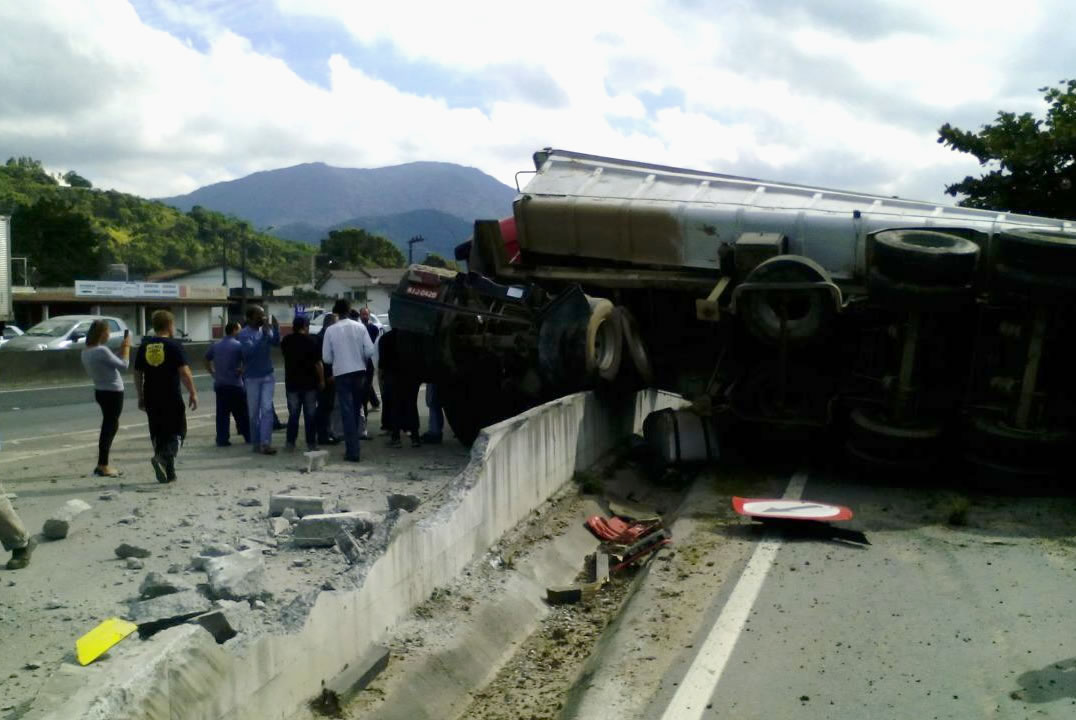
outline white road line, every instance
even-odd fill
[[[661,720],[700,720],[721,677],[781,545],[780,540],[764,539],[757,545],[742,574],[663,715]],[[792,500],[800,500],[807,478],[806,472],[798,472],[791,479],[782,498]]]

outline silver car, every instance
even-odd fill
[[[12,339],[23,335],[23,331],[15,325],[5,325],[3,331],[2,336],[0,336],[0,348],[2,346]]]
[[[98,315],[66,315],[51,318],[31,327],[22,335],[9,339],[0,349],[4,351],[24,351],[57,350],[84,347],[85,339],[93,320],[106,320],[110,328],[110,338],[107,345],[115,349],[119,347],[123,339],[123,333],[127,328],[126,324],[118,318]]]

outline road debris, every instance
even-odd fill
[[[371,513],[359,511],[357,512],[310,515],[301,518],[293,533],[293,543],[300,547],[333,547],[336,543],[336,537],[340,530],[345,530],[357,536],[364,536],[370,533],[377,524],[377,518]]]
[[[110,618],[91,630],[76,641],[76,654],[79,663],[84,666],[94,661],[124,639],[137,630],[137,626],[133,623],[117,618]]]
[[[211,599],[241,600],[251,598],[262,598],[268,594],[265,588],[265,565],[261,552],[254,550],[246,550],[207,560],[205,566],[209,582],[208,593]]]
[[[270,517],[282,516],[288,508],[292,508],[297,517],[320,514],[325,513],[325,501],[323,497],[317,496],[307,496],[280,494],[270,496],[269,513]]]
[[[91,509],[90,505],[84,501],[77,499],[70,499],[49,518],[45,521],[42,532],[45,538],[52,540],[58,540],[66,538],[71,531],[72,525],[79,516]]]
[[[151,556],[151,552],[147,549],[134,545],[126,543],[122,543],[114,551],[117,557],[124,559],[133,557],[145,559]]]
[[[190,585],[180,580],[168,577],[157,572],[150,572],[145,577],[139,587],[139,594],[142,599],[151,599],[166,595],[178,593],[194,589]]]

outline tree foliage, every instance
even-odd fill
[[[338,267],[345,268],[376,267],[387,268],[403,267],[406,263],[404,256],[389,239],[356,228],[330,231],[327,237],[321,241],[321,253],[333,261]]]
[[[247,244],[248,266],[253,273],[284,285],[308,280],[312,248],[252,230],[249,223],[198,207],[185,214],[162,203],[115,191],[76,187],[61,186],[32,158],[13,158],[0,168],[0,213],[12,214],[13,255],[26,255],[46,285],[69,285],[76,279],[93,279],[108,263],[126,263],[133,278],[168,269],[190,270],[222,262],[239,266],[241,245]]]
[[[76,172],[72,170],[63,175],[63,179],[67,182],[70,187],[83,188],[93,188],[92,183],[87,179],[83,177]]]
[[[428,266],[459,271],[459,266],[454,260],[450,261],[439,254],[434,252],[429,252],[421,263]]]
[[[958,203],[963,206],[1070,219],[1076,219],[1076,198],[1073,188],[1076,183],[1076,80],[1068,80],[1055,87],[1040,88],[1047,106],[1045,119],[1039,119],[1030,113],[999,112],[994,122],[983,126],[978,132],[962,130],[947,123],[940,128],[938,142],[957,151],[973,155],[987,171],[979,177],[966,176],[962,181],[946,186],[946,193],[963,198]]]

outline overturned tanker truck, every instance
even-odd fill
[[[554,397],[585,388],[613,393],[651,385],[683,393],[717,433],[799,428],[824,432],[857,464],[907,471],[956,460],[1004,477],[1055,474],[1076,426],[1074,311],[1076,295],[1076,226],[1072,222],[785,184],[547,149],[534,153],[535,170],[514,202],[512,218],[476,222],[472,240],[456,249],[466,273],[413,265],[392,295],[391,325],[417,342],[421,379],[438,384],[447,419],[459,439],[469,445],[482,427]]]

